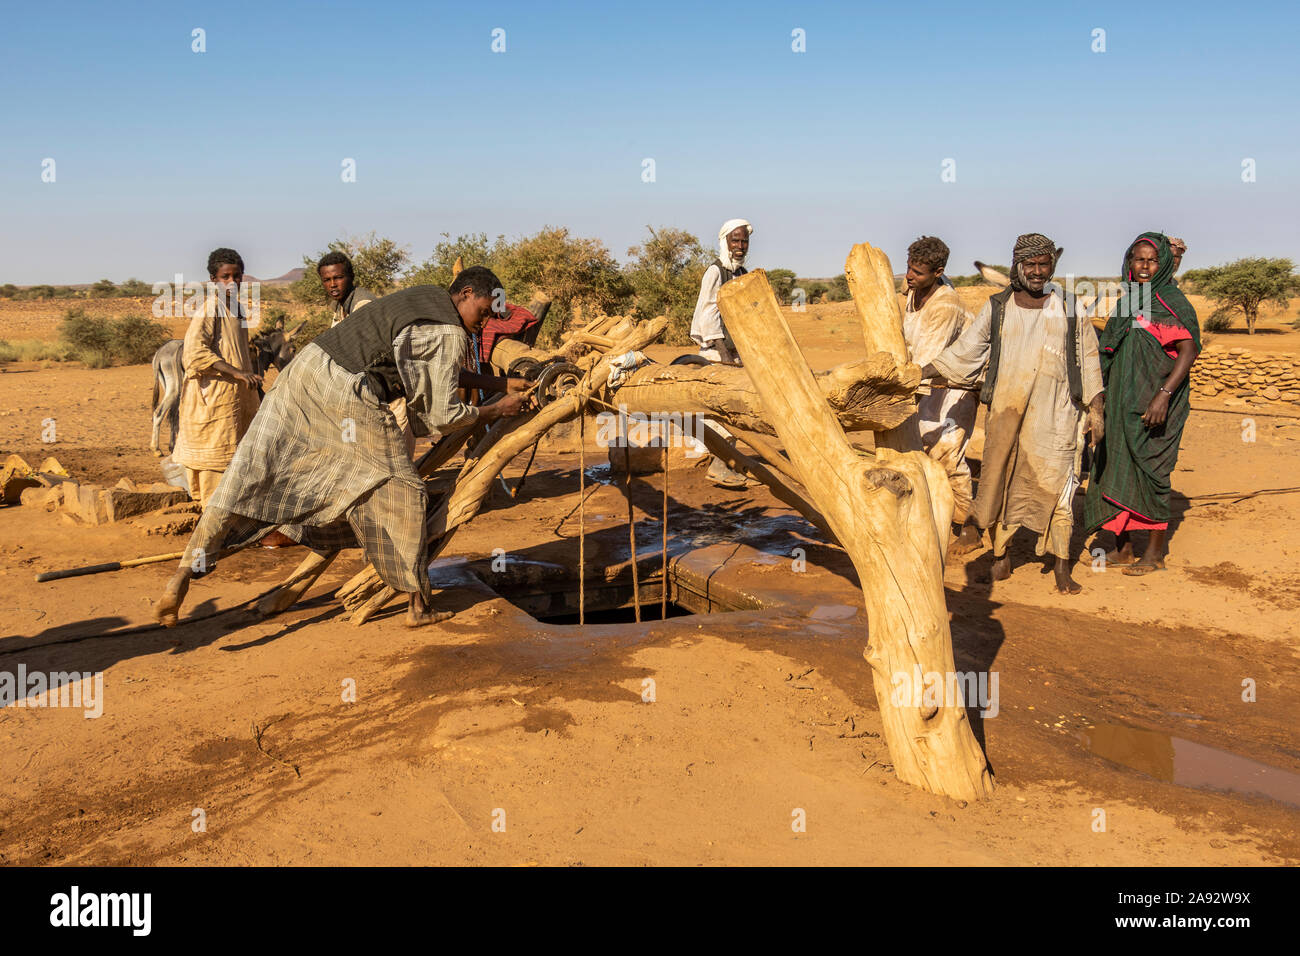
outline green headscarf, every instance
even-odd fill
[[[1174,256],[1167,237],[1160,232],[1144,232],[1131,243],[1124,255],[1120,273],[1127,290],[1117,302],[1105,329],[1099,338],[1103,371],[1108,367],[1108,361],[1133,325],[1134,318],[1140,316],[1155,324],[1179,324],[1188,330],[1197,351],[1201,349],[1200,330],[1194,308],[1174,280]],[[1153,245],[1158,253],[1158,270],[1147,285],[1151,300],[1146,301],[1146,289],[1134,283],[1130,262],[1135,246],[1144,242]]]
[[[1101,366],[1106,386],[1104,439],[1094,454],[1084,508],[1085,527],[1090,534],[1119,513],[1122,506],[1152,521],[1168,521],[1170,514],[1170,476],[1176,463],[1182,431],[1190,410],[1190,378],[1184,377],[1171,394],[1164,424],[1149,429],[1140,418],[1176,363],[1154,336],[1138,325],[1137,317],[1157,325],[1180,325],[1190,333],[1194,347],[1200,351],[1200,332],[1195,310],[1173,281],[1173,254],[1165,234],[1146,231],[1127,248],[1121,268],[1121,279],[1128,284],[1099,338]],[[1130,262],[1134,247],[1141,242],[1151,243],[1157,251],[1158,269],[1148,286],[1132,284]]]

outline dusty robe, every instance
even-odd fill
[[[988,413],[980,484],[972,516],[982,529],[1000,523],[1005,533],[1023,525],[1039,534],[1037,553],[1049,550],[1058,557],[1068,557],[1072,498],[1077,485],[1085,408],[1102,389],[1097,337],[1091,322],[1080,320],[1078,343],[1066,343],[1067,319],[1062,298],[1053,292],[1042,309],[1024,309],[1008,298],[1003,323],[998,374]],[[935,368],[955,385],[974,385],[988,364],[991,338],[991,305],[986,303],[973,324],[933,362]],[[1078,348],[1082,380],[1082,405],[1076,404],[1069,391],[1066,348]],[[995,554],[1000,552],[995,531]]]
[[[923,449],[946,469],[954,495],[954,521],[963,522],[969,513],[973,501],[971,470],[965,459],[965,451],[974,428],[979,399],[975,391],[952,388],[935,388],[927,395],[918,395],[918,417]],[[903,331],[911,361],[923,368],[955,341],[970,323],[971,317],[952,288],[940,285],[921,309],[913,311],[914,293],[908,293],[904,316]]]
[[[184,339],[182,359],[185,371],[180,400],[178,433],[172,456],[174,462],[195,471],[224,471],[230,463],[258,408],[259,398],[254,388],[216,374],[213,367],[217,361],[224,361],[234,367],[251,373],[255,370],[243,321],[229,310],[218,295],[209,295],[191,321]]]
[[[293,539],[319,552],[360,546],[385,583],[402,592],[422,591],[428,600],[432,596],[427,573],[426,490],[406,452],[400,428],[389,406],[380,401],[367,383],[365,373],[351,373],[331,359],[324,349],[313,343],[305,347],[273,385],[246,438],[194,532],[180,567],[194,569],[196,553],[204,556],[204,571],[211,571],[220,549],[248,544],[276,526]],[[479,410],[456,399],[458,374],[468,341],[464,328],[421,321],[403,330],[392,343],[395,363],[406,394],[408,411],[435,438],[478,421]]]

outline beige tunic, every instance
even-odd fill
[[[172,457],[175,462],[191,469],[202,471],[222,471],[228,466],[240,441],[257,411],[259,400],[255,389],[217,374],[213,369],[216,362],[224,361],[234,367],[252,373],[256,369],[250,355],[247,332],[241,319],[229,311],[217,296],[209,295],[192,320],[184,338],[183,361],[185,371],[180,402],[178,434]]]
[[[1045,535],[1060,505],[1068,510],[1069,498],[1077,484],[1076,455],[1080,446],[1083,409],[1071,399],[1067,376],[1066,341],[1067,321],[1061,297],[1053,292],[1042,309],[1023,309],[1009,298],[1003,322],[998,377],[988,414],[980,486],[974,509],[974,521],[986,529],[996,521],[1005,526],[1024,526]],[[977,383],[988,363],[991,332],[991,305],[986,303],[975,322],[933,362],[936,369],[954,384],[965,385]],[[1089,321],[1079,321],[1083,402],[1085,407],[1102,389],[1096,333]]]
[[[973,501],[971,470],[965,459],[965,451],[974,428],[979,397],[975,391],[952,388],[932,388],[929,394],[917,395],[918,421],[923,449],[946,469],[954,496],[954,520],[962,523],[968,515]],[[914,293],[908,292],[903,329],[911,361],[923,368],[956,340],[970,323],[971,317],[953,288],[941,285],[919,310],[913,310]]]

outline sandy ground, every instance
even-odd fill
[[[0,670],[103,672],[103,716],[56,708],[0,709],[0,862],[15,863],[969,864],[1271,864],[1300,862],[1300,810],[1273,801],[1182,786],[1090,754],[1081,737],[1108,723],[1138,726],[1298,772],[1300,574],[1289,530],[1300,513],[1300,494],[1207,497],[1294,487],[1300,420],[1258,417],[1256,441],[1242,442],[1241,410],[1199,403],[1184,438],[1168,572],[1139,579],[1093,570],[1079,536],[1081,596],[1057,596],[1027,540],[1016,543],[1014,577],[990,588],[987,552],[949,561],[946,578],[958,667],[999,672],[998,716],[975,722],[999,784],[992,800],[963,806],[901,784],[892,776],[863,650],[866,627],[855,577],[844,555],[762,491],[723,492],[705,483],[700,469],[677,467],[669,476],[671,562],[717,600],[751,609],[634,624],[541,624],[467,572],[493,583],[492,550],[508,554],[505,582],[577,567],[577,454],[542,451],[517,501],[497,488],[483,514],[456,537],[437,576],[456,618],[435,630],[407,631],[396,608],[359,630],[344,620],[328,594],[360,566],[355,555],[339,560],[305,603],[274,620],[251,622],[237,612],[116,637],[105,633],[149,624],[166,565],[36,585],[33,572],[180,549],[184,538],[157,534],[149,518],[91,529],[27,507],[0,509]],[[159,466],[147,450],[149,369],[10,368],[0,374],[0,452],[58,456],[75,476],[108,484],[123,476],[155,481]],[[240,554],[194,585],[186,610],[196,616],[239,605],[285,577],[300,555],[289,550]],[[627,507],[619,487],[589,484],[585,507],[589,574],[627,583]],[[812,364],[827,368],[862,349],[848,309],[817,306],[790,318]],[[643,579],[659,568],[661,477],[633,482]],[[41,445],[41,421],[56,418],[59,442]],[[1242,701],[1244,679],[1257,685],[1257,701]],[[807,570],[794,570],[794,548],[806,553]]]

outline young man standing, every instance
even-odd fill
[[[173,461],[184,468],[191,496],[206,508],[258,408],[261,379],[250,353],[245,319],[238,299],[244,271],[244,261],[234,249],[218,248],[208,258],[209,283],[204,302],[191,320],[184,339],[182,361],[185,372],[181,390],[178,432],[172,455]]]
[[[923,377],[971,387],[984,375],[979,401],[988,405],[980,485],[972,513],[953,549],[958,553],[970,552],[981,545],[982,529],[992,529],[994,582],[1011,576],[1008,542],[1021,525],[1038,534],[1037,553],[1051,552],[1055,557],[1055,586],[1061,594],[1074,594],[1082,590],[1070,575],[1070,540],[1081,449],[1081,427],[1086,410],[1093,445],[1102,438],[1103,392],[1096,333],[1089,321],[1077,317],[1074,304],[1046,286],[1063,251],[1041,233],[1018,237],[1013,251],[1010,286],[990,298],[972,325],[952,344],[922,369]]]
[[[346,254],[338,251],[332,251],[323,256],[316,267],[327,296],[333,305],[334,313],[331,326],[336,325],[358,308],[375,299],[375,295],[367,289],[355,285],[354,272],[352,262]]]
[[[911,360],[919,366],[927,365],[956,340],[972,320],[954,289],[943,280],[950,249],[937,237],[921,237],[908,247],[906,281],[908,290],[903,329]],[[965,459],[965,450],[974,427],[978,404],[975,390],[932,385],[928,395],[918,395],[918,416],[923,449],[945,467],[954,495],[954,521],[961,525],[969,514],[973,499],[971,471]]]

